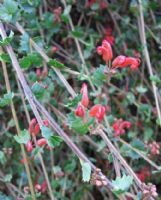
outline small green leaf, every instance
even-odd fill
[[[7,174],[6,176],[5,174],[4,181],[5,182],[11,182],[12,176],[12,174]]]
[[[1,6],[0,7],[0,19],[4,20],[6,22],[11,22],[14,17],[19,15],[17,14],[19,13],[18,10],[17,2],[16,2],[12,0],[4,0],[4,4]]]
[[[60,144],[63,140],[62,137],[54,135],[50,137],[47,141],[49,146],[53,148],[60,145]]]
[[[4,152],[2,151],[0,151],[0,163],[3,164],[6,162],[6,158]]]
[[[91,167],[89,163],[81,161],[80,164],[81,162],[82,170],[82,180],[85,182],[89,182],[90,181],[91,173]]]
[[[45,88],[43,86],[37,82],[33,84],[31,89],[34,94],[37,98],[42,98],[45,92]]]
[[[3,98],[0,98],[0,107],[3,107],[10,104],[13,97],[14,97],[14,93],[10,92],[6,94],[5,94]]]
[[[103,65],[99,65],[101,66],[95,70],[93,77],[93,83],[97,86],[99,87],[102,86],[107,79],[107,77],[104,72],[106,68],[107,67]]]
[[[114,192],[116,194],[121,194],[127,191],[128,191],[128,190],[132,184],[133,180],[133,177],[129,176],[126,176],[125,174],[121,177],[117,177],[116,180],[113,180],[112,183],[114,187],[113,193]]]
[[[0,61],[3,61],[7,63],[11,63],[11,60],[8,54],[3,53],[3,54],[0,55]]]
[[[20,46],[19,51],[22,52],[20,51],[29,52],[30,51],[29,40],[30,39],[28,34],[26,33],[24,33],[24,34],[20,36]]]
[[[147,88],[144,87],[140,85],[141,86],[136,87],[136,89],[139,93],[143,94],[143,93],[147,92]]]
[[[65,65],[64,64],[60,62],[55,59],[52,59],[48,62],[49,66],[53,66],[53,67],[61,69],[65,67]]]
[[[11,31],[9,36],[4,39],[5,40],[0,40],[0,46],[6,46],[7,45],[12,41],[14,33]]]
[[[36,66],[40,66],[42,63],[42,59],[40,57],[37,53],[31,53],[33,54],[28,54],[28,55],[23,57],[20,61],[20,65],[23,69],[27,69],[31,67],[33,64],[36,68]]]
[[[43,125],[41,126],[40,127],[42,134],[42,136],[48,140],[48,138],[49,140],[52,135],[53,135],[53,131],[48,127]]]
[[[150,76],[150,80],[156,83],[160,83],[161,81],[157,75],[152,75],[154,76]]]
[[[66,107],[76,107],[81,100],[82,96],[82,94],[80,94],[78,95],[72,99],[70,100],[69,101],[66,105]]]
[[[27,143],[30,139],[30,135],[28,131],[24,129],[25,130],[21,131],[20,135],[18,135],[14,136],[14,140],[15,139],[17,143],[22,144],[27,144]]]

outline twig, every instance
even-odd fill
[[[24,145],[22,144],[20,144],[21,149],[24,161],[25,161],[24,163],[26,171],[29,184],[29,186],[33,200],[36,200],[35,195],[34,189],[31,177],[30,169],[27,161],[27,157],[25,152]],[[1,61],[4,75],[6,86],[6,88],[8,93],[11,92],[11,88],[8,75],[7,70],[7,69],[6,65],[4,61]],[[10,105],[13,117],[13,118],[15,122],[17,133],[19,136],[21,133],[18,120],[15,108],[12,100],[11,99],[11,103]],[[4,52],[3,51],[1,47],[0,48],[0,53]]]
[[[6,49],[12,61],[13,66],[15,70],[23,88],[23,89],[28,101],[29,102],[32,109],[39,124],[42,125],[43,125],[42,119],[41,118],[33,101],[33,97],[34,98],[28,85],[27,84],[27,83],[22,72],[16,57],[11,46],[12,45],[8,45],[7,47],[6,45]],[[54,198],[52,192],[52,191],[49,180],[46,170],[44,167],[43,159],[42,158],[40,153],[39,152],[39,157],[43,170],[44,174],[47,184],[49,191],[50,196],[52,200],[54,200]],[[5,31],[2,23],[0,23],[0,32],[3,39],[7,38],[6,37],[6,33]]]
[[[140,21],[140,34],[141,42],[143,46],[144,50],[144,54],[148,69],[149,73],[151,77],[153,76],[153,72],[152,68],[149,54],[147,46],[146,38],[145,33],[145,28],[144,19],[142,5],[142,0],[139,0],[139,5]],[[154,97],[156,105],[158,115],[160,124],[161,127],[161,111],[159,105],[157,94],[157,89],[156,85],[154,81],[152,81],[152,85]]]

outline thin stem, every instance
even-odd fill
[[[160,170],[161,168],[160,166],[158,166],[152,161],[147,157],[140,151],[137,149],[133,147],[125,141],[124,140],[120,138],[119,141],[127,146],[134,151],[139,155],[145,160],[152,166],[158,170]]]
[[[136,182],[136,183],[141,190],[142,190],[142,184],[141,182],[131,168],[127,163],[125,159],[122,157],[118,151],[111,142],[108,138],[106,134],[100,129],[99,130],[99,134],[105,142],[110,150],[115,156],[119,161],[120,159],[121,164],[124,166],[127,171],[129,175],[133,176],[133,177]]]
[[[27,161],[27,157],[25,152],[24,145],[22,144],[20,144],[21,149],[24,161],[25,161],[24,163],[26,171],[29,184],[30,192],[31,190],[32,199],[35,200],[36,200],[35,195],[34,189],[31,177],[30,169]],[[1,61],[4,75],[6,86],[7,91],[8,93],[11,92],[11,88],[8,75],[6,64],[4,61]],[[13,118],[15,122],[17,133],[19,136],[21,133],[18,120],[14,105],[12,100],[11,99],[11,103],[10,105],[13,117]],[[0,53],[3,53],[3,51],[1,47],[0,48]]]
[[[19,80],[23,88],[24,92],[31,107],[37,120],[39,124],[39,125],[43,125],[43,123],[41,117],[38,112],[36,107],[33,101],[33,97],[34,98],[28,85],[22,72],[16,57],[12,48],[11,45],[9,45],[5,47],[10,57],[14,68],[17,74]],[[43,170],[44,174],[47,184],[49,190],[49,194],[51,199],[54,200],[54,198],[51,187],[47,173],[42,162],[42,158],[40,152],[39,154],[40,162],[41,162]],[[7,38],[6,37],[6,33],[5,31],[2,23],[0,23],[0,32],[3,39]]]
[[[57,75],[60,79],[68,91],[71,95],[73,97],[77,96],[76,95],[75,91],[73,89],[66,80],[60,71],[61,70],[59,70],[55,68],[54,69],[54,70]],[[50,59],[38,45],[30,38],[30,43],[35,49],[43,58],[46,62],[49,62]],[[17,29],[22,33],[20,34],[24,34],[25,32],[21,25],[17,22],[16,25]]]
[[[140,21],[140,34],[141,42],[143,46],[144,50],[144,54],[148,69],[149,73],[151,77],[153,76],[153,72],[151,63],[149,54],[147,46],[145,31],[145,28],[144,19],[142,5],[142,0],[139,0],[139,5]],[[161,111],[159,105],[158,97],[157,94],[158,90],[154,81],[152,81],[152,85],[154,97],[156,105],[158,116],[160,124],[161,127]]]

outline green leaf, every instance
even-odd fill
[[[148,89],[140,85],[141,86],[136,87],[136,89],[139,93],[143,94],[143,93],[147,92]]]
[[[8,54],[3,53],[3,54],[0,55],[0,61],[3,61],[7,63],[11,63],[11,60]]]
[[[33,54],[28,54],[28,55],[23,57],[20,61],[20,65],[23,69],[27,69],[31,67],[33,64],[36,68],[36,66],[40,66],[42,64],[42,60],[40,56],[36,53],[31,53]]]
[[[90,164],[86,162],[80,161],[82,168],[82,180],[85,182],[89,182],[90,181],[91,173],[91,168]]]
[[[37,82],[33,84],[31,89],[34,94],[37,98],[42,98],[45,92],[45,88]]]
[[[20,52],[24,51],[25,52],[29,52],[30,50],[29,39],[30,39],[28,34],[26,33],[24,33],[24,34],[20,36],[20,46],[19,50]]]
[[[6,46],[7,45],[12,41],[14,33],[11,31],[9,36],[4,39],[5,40],[0,40],[0,46]]]
[[[14,93],[10,92],[6,94],[5,94],[3,98],[0,98],[0,107],[3,107],[10,104],[13,97],[14,97]]]
[[[50,61],[48,63],[49,66],[53,66],[53,67],[61,69],[65,67],[65,65],[64,64],[60,62],[55,59],[50,59]]]
[[[104,72],[106,68],[107,67],[103,65],[99,65],[101,66],[95,70],[93,77],[93,83],[97,86],[99,87],[102,86],[107,79],[107,77]]]
[[[53,134],[53,132],[49,127],[42,125],[40,127],[42,134],[42,136],[48,140],[49,139],[50,139]]]
[[[156,84],[161,82],[160,78],[156,75],[152,75],[154,76],[150,76],[150,80],[156,83]]]
[[[27,143],[30,139],[30,135],[28,131],[24,129],[25,130],[21,131],[20,135],[18,135],[14,136],[14,140],[15,139],[17,143],[22,144],[27,144]]]
[[[91,121],[88,123],[83,123],[82,119],[78,117],[77,117],[72,113],[68,115],[68,120],[67,122],[68,126],[78,133],[82,135],[86,134],[89,130],[88,127],[92,121]],[[92,118],[91,120],[93,120]]]
[[[47,141],[49,146],[53,148],[60,145],[60,144],[63,140],[62,137],[54,135],[50,137]]]
[[[5,174],[4,181],[5,182],[11,182],[12,176],[12,174],[7,174],[6,176]]]
[[[82,94],[78,94],[78,96],[77,94],[75,98],[74,96],[74,98],[69,100],[69,101],[66,105],[66,107],[76,107],[81,100],[82,96]]]
[[[1,164],[5,164],[6,160],[6,159],[5,155],[3,151],[0,151],[0,162]]]
[[[11,22],[14,17],[18,15],[19,11],[18,13],[18,9],[17,2],[16,2],[12,0],[4,0],[4,4],[1,6],[0,7],[0,19],[1,19],[6,22]]]
[[[18,7],[17,6],[17,2],[13,0],[5,0],[4,3],[4,7],[7,9],[8,13],[13,14],[17,11]]]
[[[116,194],[121,194],[127,191],[128,191],[128,190],[132,184],[133,180],[133,177],[129,176],[126,176],[125,174],[121,177],[117,177],[116,180],[113,180],[112,183],[114,187],[113,193],[114,192]]]

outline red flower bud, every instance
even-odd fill
[[[47,144],[47,140],[44,138],[40,138],[42,139],[37,140],[37,145],[41,147]]]
[[[89,102],[88,93],[88,89],[86,83],[83,83],[81,90],[82,96],[81,104],[85,107],[88,107]]]
[[[33,133],[36,137],[38,135],[40,131],[40,127],[38,123],[37,123],[34,128],[34,131]]]
[[[97,48],[97,52],[98,54],[103,56],[103,60],[107,63],[108,61],[112,59],[113,55],[112,50],[110,43],[106,40],[103,40],[102,45],[98,47]]]
[[[36,190],[39,191],[41,190],[41,185],[40,184],[36,184],[35,187]]]
[[[28,152],[31,153],[33,149],[32,142],[31,141],[27,141],[29,142],[25,145]]]
[[[49,123],[47,119],[45,119],[44,121],[43,119],[43,123],[45,126],[49,126]]]
[[[103,118],[105,114],[105,107],[99,104],[98,104],[94,106],[90,109],[90,113],[89,113],[91,117],[96,117],[98,119],[99,123]]]
[[[78,105],[75,111],[75,115],[79,117],[82,117],[82,119],[85,115],[85,111],[83,107],[81,106],[83,105]]]
[[[124,68],[129,66],[130,64],[130,68],[133,70],[137,69],[139,67],[140,61],[138,58],[128,57],[121,55],[117,57],[116,57],[112,63],[112,67],[117,68],[117,67]]]

